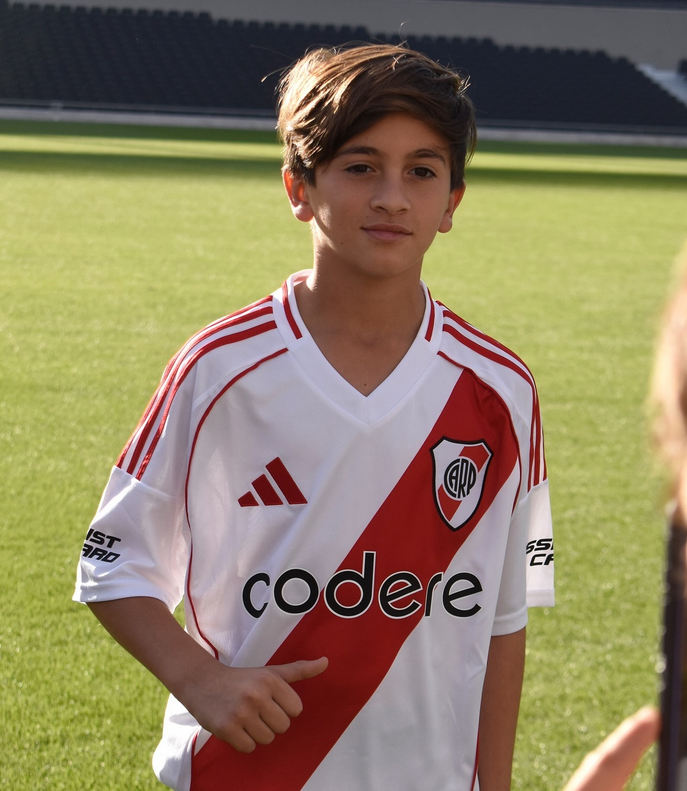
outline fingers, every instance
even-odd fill
[[[219,720],[216,729],[209,728],[215,735],[227,742],[240,752],[252,752],[258,744],[266,745],[271,743],[277,734],[284,733],[290,726],[291,718],[296,716],[302,711],[302,703],[293,689],[275,674],[263,668],[255,668],[247,672],[239,670],[246,680],[229,702],[222,712],[218,712]]]
[[[636,763],[646,750],[658,738],[659,728],[659,716],[657,711],[649,707],[645,707],[624,721],[606,740],[602,745],[605,749],[606,757],[609,762],[629,772],[633,770]]]
[[[275,683],[272,693],[273,702],[290,718],[296,717],[302,712],[303,706],[302,702],[299,696],[296,692],[284,678],[275,672],[273,676],[276,676]]]
[[[290,725],[290,717],[277,703],[273,701],[263,705],[258,715],[249,719],[239,737],[244,744],[244,753],[254,750],[257,744],[266,745],[272,743],[278,734],[286,732]]]
[[[302,713],[303,703],[290,683],[314,677],[326,669],[328,661],[325,657],[312,661],[298,661],[290,664],[257,668],[230,668],[233,690],[221,727],[209,730],[241,752],[252,752],[258,744],[267,745],[289,728],[292,719]]]
[[[262,708],[261,715],[261,720],[264,725],[271,732],[271,738],[267,741],[256,739],[259,743],[264,744],[271,742],[275,735],[283,733],[289,728],[291,720],[291,716],[298,716],[296,715],[289,715],[278,702],[274,701]]]
[[[651,708],[647,707],[640,710],[626,720],[598,747],[586,757],[578,770],[563,791],[621,791],[644,753],[657,738],[660,726],[659,712]]]
[[[324,671],[328,665],[328,660],[325,656],[317,660],[301,660],[283,665],[267,666],[270,671],[285,683],[277,686],[274,691],[273,696],[274,701],[286,714],[289,718],[298,716],[302,711],[303,706],[300,697],[290,685],[295,682],[315,677]]]

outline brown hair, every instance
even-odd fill
[[[466,94],[468,80],[420,53],[402,46],[369,44],[339,49],[320,48],[310,52],[292,66],[282,79],[279,88],[279,113],[278,128],[284,144],[284,167],[293,174],[313,183],[315,168],[330,161],[345,142],[392,113],[406,113],[424,122],[448,140],[451,154],[451,189],[462,187],[466,163],[474,151],[476,135],[473,105]]]

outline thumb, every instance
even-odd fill
[[[289,684],[302,680],[315,677],[324,671],[328,665],[328,660],[325,656],[315,660],[299,660],[288,664],[269,666],[269,669]]]

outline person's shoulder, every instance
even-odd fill
[[[140,479],[145,471],[162,435],[168,426],[195,425],[193,415],[207,407],[223,391],[261,361],[280,353],[284,349],[274,316],[273,297],[269,296],[242,309],[215,321],[193,335],[170,361],[164,371],[159,384],[138,425],[116,464]]]
[[[265,354],[269,354],[274,344],[281,345],[275,315],[273,294],[216,320],[194,334],[170,361],[165,372],[165,376],[185,377],[189,371],[207,367],[220,367],[226,372],[242,368]]]
[[[457,365],[471,370],[477,376],[498,390],[536,399],[536,386],[533,374],[522,358],[506,345],[476,327],[441,303],[437,303],[441,318],[442,336],[440,354]]]
[[[538,392],[534,378],[528,366],[521,358],[505,345],[491,337],[443,306],[442,307],[442,340],[439,354],[459,368],[469,371],[490,393],[495,394],[509,414],[511,422],[519,443],[523,459],[530,459],[523,469],[527,475],[527,491],[547,478]]]

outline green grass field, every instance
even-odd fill
[[[113,462],[138,419],[169,357],[195,329],[273,290],[290,272],[310,265],[309,230],[292,219],[279,179],[279,149],[270,135],[12,123],[0,123],[0,578],[3,614],[0,624],[0,741],[3,747],[0,787],[14,791],[160,788],[149,767],[167,696],[161,686],[110,640],[84,607],[70,602],[80,545]],[[636,707],[655,700],[662,557],[661,484],[648,445],[644,403],[656,326],[672,277],[674,260],[687,235],[687,151],[491,143],[482,145],[468,173],[468,189],[451,234],[439,238],[426,259],[425,278],[435,296],[525,357],[536,375],[543,405],[557,544],[557,607],[531,613],[526,680],[516,758],[514,789],[557,791],[587,750]],[[647,760],[630,787],[635,791],[652,789],[652,763]]]

